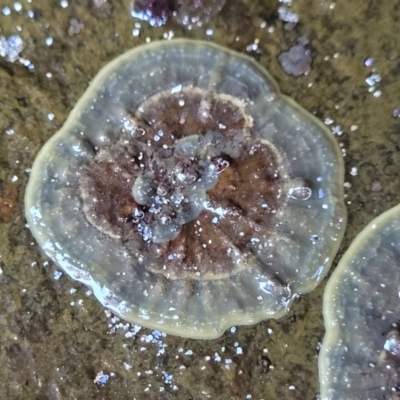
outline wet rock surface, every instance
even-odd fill
[[[23,49],[15,58],[0,57],[0,114],[0,319],[2,328],[0,335],[0,388],[5,397],[11,399],[110,399],[270,399],[314,399],[318,393],[317,354],[324,331],[321,311],[324,282],[312,293],[301,298],[283,321],[263,321],[255,326],[232,329],[218,340],[206,341],[187,340],[128,325],[105,312],[87,289],[67,278],[43,257],[25,225],[22,199],[30,168],[35,156],[46,140],[59,129],[73,106],[101,67],[124,51],[150,40],[177,37],[208,39],[254,57],[276,78],[282,90],[328,125],[342,147],[347,167],[346,185],[349,221],[342,252],[362,228],[376,216],[399,202],[400,120],[391,114],[399,105],[399,42],[396,19],[399,9],[393,1],[336,4],[330,1],[294,0],[289,9],[300,17],[294,28],[288,31],[279,17],[279,2],[249,1],[228,2],[220,13],[202,27],[190,31],[171,20],[163,27],[154,28],[130,16],[129,4],[107,1],[58,1],[51,5],[45,0],[29,2],[5,2],[0,11],[0,25],[5,39],[17,34],[22,39]],[[292,46],[300,36],[307,36],[313,51],[312,69],[308,75],[295,78],[286,74],[279,64],[278,55]],[[68,32],[71,18],[84,25],[84,29],[71,37]],[[379,180],[381,191],[371,191],[371,185]],[[368,77],[377,74],[382,78],[367,81]],[[364,64],[371,57],[374,63]]]

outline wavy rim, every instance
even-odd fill
[[[321,395],[323,400],[328,398],[326,393],[329,389],[326,382],[323,382],[323,377],[327,376],[329,371],[324,364],[327,364],[322,359],[321,354],[328,353],[329,348],[332,348],[342,330],[339,325],[332,326],[331,321],[335,321],[336,311],[332,306],[331,302],[335,295],[336,288],[346,270],[347,266],[354,260],[354,255],[356,255],[362,244],[373,236],[379,234],[387,225],[388,220],[392,220],[400,216],[400,204],[398,204],[378,216],[368,223],[357,235],[348,248],[330,277],[324,291],[323,300],[323,314],[325,329],[325,333],[320,351],[318,366],[320,379]]]

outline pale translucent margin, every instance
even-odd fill
[[[391,282],[395,286],[399,285],[399,268],[393,260],[390,251],[385,254],[385,248],[394,248],[395,253],[400,252],[400,204],[373,219],[357,236],[353,241],[329,279],[324,292],[323,303],[323,313],[326,331],[319,356],[319,372],[321,400],[362,400],[390,398],[391,389],[385,380],[385,369],[390,369],[390,365],[384,365],[379,369],[379,357],[386,339],[382,331],[383,320],[390,328],[391,320],[398,325],[398,316],[395,311],[400,292],[381,282]],[[373,325],[367,317],[376,315],[378,319],[382,314],[384,318]],[[356,365],[361,355],[365,358],[363,365]],[[382,312],[382,308],[388,309],[388,319]],[[395,265],[395,270],[391,269],[391,264]],[[384,303],[387,298],[390,304]],[[352,287],[352,291],[345,291]]]

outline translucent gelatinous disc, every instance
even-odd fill
[[[136,48],[122,55],[103,68],[72,111],[63,128],[46,143],[34,163],[25,196],[26,214],[31,231],[46,254],[73,278],[90,286],[101,303],[128,321],[182,336],[198,338],[216,338],[230,325],[251,324],[266,318],[278,318],[285,314],[296,295],[312,290],[327,272],[339,246],[345,226],[346,214],[343,202],[343,162],[338,146],[325,126],[280,92],[275,82],[265,70],[250,58],[210,43],[187,40],[175,40],[154,43]]]
[[[400,206],[396,206],[373,220],[354,240],[330,278],[324,293],[324,316],[326,332],[320,354],[319,367],[322,400],[365,400],[370,399],[379,400],[400,398],[400,232]]]

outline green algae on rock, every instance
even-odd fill
[[[346,213],[343,201],[343,161],[337,144],[324,125],[280,92],[273,78],[251,58],[210,43],[190,40],[172,40],[140,46],[122,55],[103,68],[72,111],[63,127],[43,146],[34,163],[25,196],[26,214],[30,229],[44,252],[71,277],[89,286],[102,304],[127,321],[181,336],[196,338],[217,338],[231,325],[255,323],[263,319],[282,317],[298,295],[312,290],[326,274],[337,251],[345,228]]]
[[[330,278],[324,293],[324,303],[323,307],[326,332],[320,354],[319,367],[322,400],[365,400],[370,399],[379,400],[400,398],[400,281],[400,205],[382,214],[371,222],[354,240]]]

